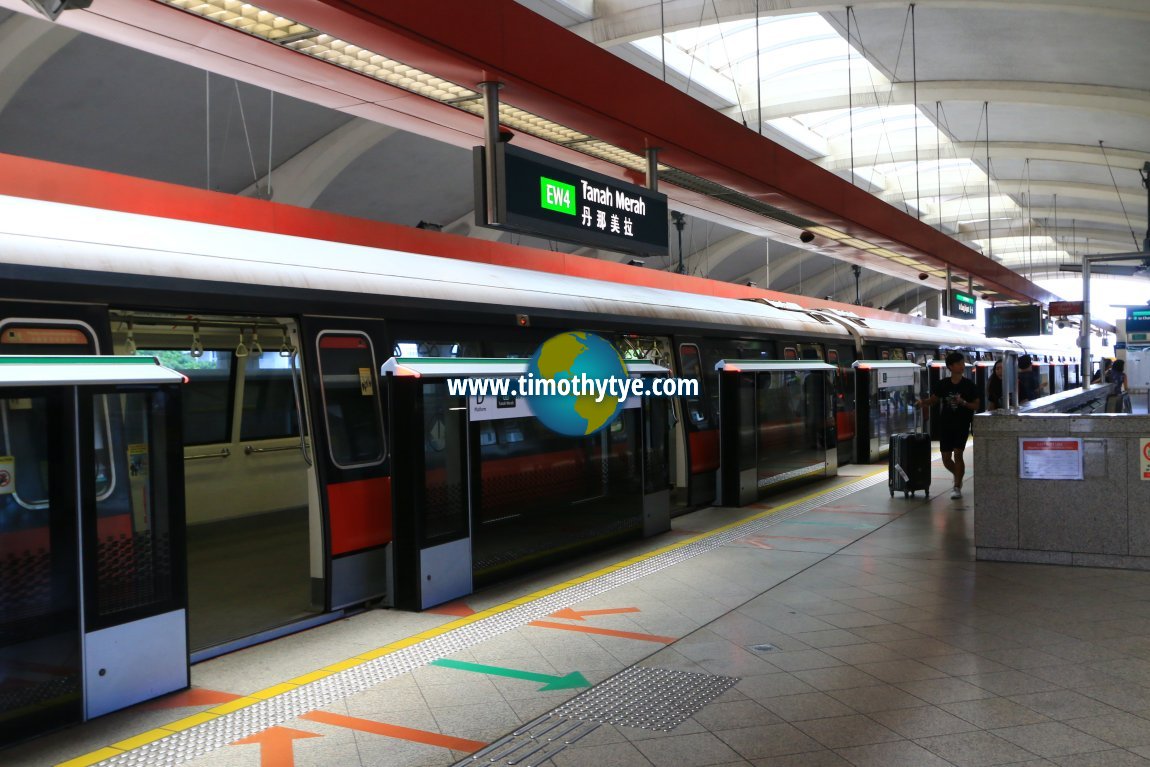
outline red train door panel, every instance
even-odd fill
[[[325,519],[328,605],[330,610],[374,599],[391,600],[391,545],[393,534],[391,510],[390,457],[379,376],[380,363],[391,355],[385,344],[384,323],[370,320],[303,318],[305,361],[308,376],[313,435],[313,453],[320,485],[319,494]]]

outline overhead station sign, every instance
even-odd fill
[[[1053,301],[1049,303],[1048,309],[1050,316],[1076,316],[1084,314],[1084,301]]]
[[[985,315],[986,319],[985,335],[992,338],[1002,338],[1035,336],[1043,334],[1044,327],[1041,307],[1037,305],[1027,305],[1023,306],[1010,306],[992,307],[987,310]]]
[[[638,255],[669,256],[668,205],[665,195],[532,152],[500,143],[497,150],[498,200],[486,200],[484,147],[474,149],[477,224],[525,234]],[[488,205],[494,205],[496,224],[488,224]]]
[[[1127,333],[1136,332],[1150,332],[1150,309],[1128,308],[1127,313],[1126,329]]]
[[[973,294],[957,290],[952,288],[949,292],[949,315],[954,318],[967,319],[972,320],[976,318],[977,299]]]

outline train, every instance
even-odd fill
[[[699,383],[699,393],[671,402],[666,481],[674,514],[715,503],[718,491],[721,407],[716,368],[723,360],[821,362],[838,369],[829,392],[802,386],[802,372],[762,373],[760,484],[766,491],[834,472],[838,463],[879,461],[890,434],[912,428],[914,400],[938,377],[945,352],[962,350],[981,386],[995,358],[1021,345],[949,326],[905,323],[858,313],[849,305],[816,309],[765,297],[743,300],[531,270],[529,249],[519,266],[506,266],[17,197],[0,197],[0,355],[150,355],[187,377],[181,396],[191,652],[199,659],[321,622],[371,602],[395,603],[393,547],[405,523],[393,513],[393,465],[411,450],[443,451],[453,437],[442,420],[423,419],[423,442],[397,443],[380,368],[390,358],[526,359],[547,337],[576,328],[611,340],[625,360],[650,362]],[[625,418],[596,435],[562,439],[528,416],[485,422],[477,438],[482,502],[469,510],[476,584],[491,581],[641,533],[642,525],[618,510],[638,480],[634,464],[637,421]],[[14,490],[0,496],[0,583],[17,584],[45,542],[35,538],[49,510],[38,494],[33,418],[28,402],[0,400],[1,454],[16,463]],[[113,406],[96,413],[92,433],[102,447],[100,505],[109,538],[140,522],[123,514],[140,457]],[[1079,385],[1076,351],[1036,339],[1025,348],[1036,358],[1048,394]],[[35,616],[41,584],[0,589],[0,615]],[[864,372],[883,363],[911,363],[917,375],[886,386]],[[829,460],[808,461],[806,441],[814,431]],[[812,397],[827,401],[818,430],[810,428]],[[435,490],[445,498],[459,487],[439,478]]]

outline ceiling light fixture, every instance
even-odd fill
[[[393,86],[481,117],[484,113],[484,104],[480,93],[290,19],[238,0],[155,0],[162,3],[276,44],[305,55],[381,81]],[[506,103],[500,103],[500,124],[518,131],[633,170],[646,170],[646,158]]]

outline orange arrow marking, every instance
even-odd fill
[[[547,622],[549,621],[531,621],[529,625],[537,627],[565,630],[644,641],[648,641],[669,644],[677,641],[677,637],[662,636],[642,633],[612,630],[589,626]]]
[[[216,705],[229,702],[242,696],[236,694],[203,688],[190,688],[141,705],[139,710],[155,710],[188,707],[204,705]]]
[[[459,600],[438,606],[424,611],[428,613],[460,617],[467,617],[477,612],[463,601]]]
[[[322,711],[312,711],[301,716],[302,719],[385,736],[470,753],[486,747],[488,743],[449,736],[438,733],[420,730]]]
[[[572,608],[565,608],[553,613],[548,617],[570,619],[583,621],[585,616],[629,613],[640,612],[639,608],[633,607],[618,608],[576,611]]]
[[[260,767],[294,767],[293,741],[296,739],[322,737],[317,734],[293,729],[275,726],[233,743],[233,745],[259,744],[261,748],[260,761]]]

